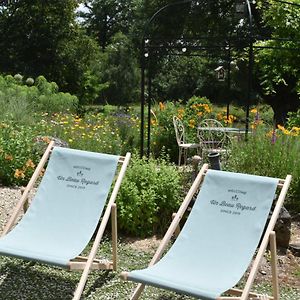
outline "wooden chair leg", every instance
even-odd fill
[[[112,246],[113,264],[113,270],[116,271],[117,269],[117,207],[115,203],[112,206],[111,216],[112,228]]]
[[[177,238],[179,236],[180,232],[180,226],[178,225],[175,230],[174,233],[175,237]],[[176,215],[176,213],[173,213],[172,215],[172,219],[173,221]]]
[[[133,293],[130,299],[131,300],[137,300],[139,298],[145,287],[145,285],[140,283],[139,283]]]
[[[29,200],[27,197],[23,205],[23,212],[26,213],[26,212],[29,207]],[[25,187],[21,187],[20,190],[22,196],[23,194],[24,193],[26,188]]]
[[[277,256],[276,237],[276,233],[273,231],[272,231],[269,238],[270,240],[271,259],[272,281],[273,289],[273,296],[274,300],[279,300],[279,290],[278,275],[277,260]]]

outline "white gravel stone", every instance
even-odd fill
[[[16,205],[21,198],[21,189],[19,188],[15,188],[1,187],[0,185],[0,232],[2,232],[6,223],[11,215]],[[31,199],[32,197],[32,192],[30,197]],[[21,217],[22,213],[20,216]]]

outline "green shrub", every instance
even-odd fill
[[[178,157],[178,149],[173,123],[173,116],[177,116],[179,106],[171,102],[167,102],[163,103],[161,102],[153,106],[151,124],[151,152],[155,157],[159,157],[163,149],[164,152],[169,156],[171,161],[176,161]]]
[[[205,97],[201,97],[193,96],[188,101],[185,107],[182,118],[187,128],[194,128],[198,125],[200,120],[203,119],[208,118],[211,116],[212,110],[212,106],[209,100]]]
[[[259,126],[248,138],[248,141],[233,141],[232,145],[231,154],[226,166],[227,170],[245,173],[282,178],[284,179],[287,174],[291,174],[293,177],[286,203],[287,207],[293,211],[300,212],[300,206],[299,202],[300,196],[300,158],[299,154],[300,146],[300,142],[299,137],[284,134],[278,130],[274,133],[271,128]]]
[[[68,111],[75,111],[77,108],[78,100],[76,96],[73,96],[67,93],[58,92],[58,87],[56,83],[47,81],[43,76],[39,76],[35,81],[34,85],[30,86],[23,84],[22,77],[19,73],[13,77],[10,74],[4,77],[0,75],[0,92],[1,120],[6,121],[6,120],[13,121],[20,123],[27,123],[34,120],[31,119],[35,112],[46,112],[50,113]],[[32,79],[28,77],[29,82],[33,83]]]
[[[181,178],[175,166],[168,163],[163,159],[155,160],[151,158],[147,161],[146,159],[140,159],[133,157],[128,168],[119,193],[117,201],[118,205],[118,225],[121,231],[125,233],[141,237],[164,232],[167,228],[171,221],[172,213],[176,211],[181,200]]]
[[[291,128],[296,127],[300,128],[300,109],[295,112],[290,112],[288,113],[287,126],[288,129],[293,129]]]
[[[35,166],[38,162],[40,158],[38,151],[34,147],[34,140],[35,134],[30,127],[19,126],[15,126],[5,123],[0,123],[0,183],[6,185],[23,185],[27,183],[31,177],[35,168]]]
[[[122,154],[128,151],[132,152],[134,148],[135,149],[139,149],[140,143],[140,133],[139,135],[140,127],[140,123],[138,118],[130,114],[123,111],[119,111],[107,117],[108,122],[109,120],[109,125],[112,130],[118,133],[118,136],[122,142]]]

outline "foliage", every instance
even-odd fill
[[[86,12],[80,12],[80,15],[84,21],[83,23],[86,28],[89,35],[94,36],[98,40],[99,44],[104,51],[107,45],[111,42],[111,38],[118,32],[122,32],[124,34],[128,34],[131,26],[133,22],[135,6],[133,0],[120,1],[114,0],[93,0],[85,3]]]
[[[96,101],[101,93],[107,86],[106,82],[102,83],[98,80],[101,74],[100,62],[101,58],[99,49],[95,41],[86,35],[80,30],[75,27],[72,36],[66,41],[58,45],[58,50],[59,56],[57,59],[57,64],[66,66],[57,70],[58,74],[56,75],[57,81],[61,88],[75,94],[79,97],[81,104],[88,104]]]
[[[99,51],[95,42],[80,29],[75,18],[75,10],[79,1],[73,0],[60,1],[58,0],[42,2],[37,0],[30,1],[24,0],[1,8],[0,13],[0,35],[7,37],[0,40],[0,70],[6,74],[20,72],[26,76],[36,77],[42,74],[52,81],[57,82],[62,90],[71,92],[81,96],[86,96],[84,84],[87,85],[87,77],[95,74],[95,70],[91,67],[99,64],[98,55]],[[94,98],[88,89],[88,98]],[[94,80],[92,85],[98,88]]]
[[[288,196],[287,207],[295,211],[299,211],[300,207],[296,200],[298,200],[300,196],[300,159],[299,157],[300,141],[298,136],[294,136],[282,128],[280,129],[267,131],[268,128],[261,125],[256,128],[251,135],[248,136],[248,141],[233,141],[232,144],[231,155],[226,167],[227,170],[245,173],[254,174],[279,178],[285,178],[286,174],[291,174],[293,177]]]
[[[288,129],[292,129],[294,127],[300,127],[300,109],[298,110],[296,111],[298,112],[290,112],[288,115],[287,124],[286,124]]]
[[[1,36],[6,36],[6,39],[1,39],[0,47],[1,51],[1,68],[6,72],[21,72],[27,75],[31,74],[35,76],[42,74],[48,75],[52,74],[56,62],[57,54],[56,52],[58,44],[64,40],[69,38],[72,32],[71,26],[74,25],[75,17],[74,11],[77,5],[76,0],[69,0],[62,2],[57,0],[43,3],[37,0],[29,1],[19,1],[13,5],[9,5],[1,10],[0,17],[0,24]]]
[[[140,125],[139,118],[133,113],[131,113],[130,109],[132,108],[128,107],[125,112],[121,110],[113,114],[108,118],[110,127],[117,132],[122,142],[122,150],[124,153],[128,151],[132,152],[139,149],[140,143],[140,133],[139,135]]]
[[[162,100],[173,99],[177,100],[180,99],[187,100],[193,95],[197,92],[199,93],[199,88],[200,82],[206,81],[205,80],[204,76],[202,76],[207,69],[204,64],[205,62],[204,58],[200,57],[171,56],[170,58],[169,56],[161,60],[157,67],[158,68],[157,73],[153,80],[153,97],[158,98]],[[153,64],[151,66],[153,69]]]
[[[183,125],[184,123],[187,133],[188,139],[194,142],[196,138],[197,126],[201,120],[206,118],[210,118],[212,111],[212,106],[209,100],[205,97],[200,97],[194,96],[190,98],[186,104],[184,109],[180,110],[179,109],[179,113],[178,117],[183,120]]]
[[[197,120],[204,118],[206,118],[212,111],[212,107],[210,101],[205,97],[200,97],[194,96],[190,98],[186,104],[186,108],[183,116],[190,127],[194,127],[197,122]]]
[[[178,150],[173,123],[173,116],[177,115],[179,105],[168,101],[166,102],[160,102],[157,104],[153,105],[152,111],[151,126],[151,152],[154,157],[159,157],[163,150],[169,157],[171,161],[176,161],[178,157]]]
[[[134,50],[130,41],[126,36],[121,33],[117,33],[112,39],[112,43],[107,47],[106,51],[102,56],[100,81],[103,83],[108,83],[108,88],[103,93],[103,97],[102,101],[111,104],[125,104],[134,102],[138,99],[139,87],[139,75],[137,63],[134,54]]]
[[[264,97],[273,108],[275,113],[275,118],[278,124],[284,122],[288,111],[295,111],[299,106],[300,80],[299,66],[300,60],[299,49],[300,31],[300,19],[299,6],[289,5],[289,4],[276,1],[269,1],[267,6],[264,1],[258,1],[258,6],[263,22],[271,33],[272,40],[257,42],[255,46],[266,47],[258,52],[256,56],[257,64],[257,68],[256,72],[262,88],[262,92]],[[300,4],[299,0],[295,0],[295,4]]]
[[[134,156],[128,168],[117,199],[118,204],[119,228],[125,233],[137,236],[145,236],[157,233],[164,233],[171,221],[172,214],[178,207],[180,199],[181,189],[181,178],[175,166],[167,163],[164,159],[155,160],[151,158],[147,161],[144,157],[142,160]]]
[[[10,120],[23,123],[29,122],[32,118],[32,114],[36,112],[46,112],[50,113],[60,111],[73,111],[77,108],[78,98],[67,93],[58,92],[58,87],[56,83],[47,81],[43,76],[39,76],[35,81],[34,85],[30,86],[23,84],[23,80],[21,75],[13,77],[11,75],[7,75],[6,77],[0,76],[0,104],[2,108],[2,112],[0,116],[0,119],[5,120]]]
[[[0,183],[6,185],[23,185],[27,183],[31,177],[35,168],[35,167],[39,160],[39,155],[34,146],[34,142],[33,140],[35,135],[33,130],[29,127],[18,125],[18,126],[7,123],[0,123]]]
[[[110,126],[110,117],[104,117],[100,114],[86,114],[84,118],[82,118],[75,114],[65,113],[57,113],[46,118],[37,125],[39,131],[44,135],[56,137],[67,142],[71,148],[73,148],[91,151],[116,154],[123,154],[123,144],[120,138],[118,131]]]

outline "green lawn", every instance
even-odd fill
[[[28,262],[12,258],[0,257],[0,299],[11,300],[60,300],[65,300],[72,299],[72,294],[80,277],[80,272],[70,272],[53,267],[49,267],[38,263]],[[134,249],[128,241],[121,240],[119,244],[119,267],[118,272],[93,272],[89,275],[89,279],[84,292],[84,299],[92,300],[127,299],[136,284],[129,282],[125,282],[119,279],[119,274],[121,271],[133,269],[146,266],[153,254],[153,249],[140,250]],[[145,300],[149,300],[153,299],[158,300],[182,300],[195,299],[188,297],[179,295],[154,288],[148,287],[145,291],[141,299]],[[281,299],[286,300],[300,300],[300,289],[284,287],[281,287]],[[108,239],[104,239],[99,255],[109,258],[110,254],[110,243]],[[256,291],[266,292],[271,290],[268,284],[263,285],[261,284],[255,286]]]

